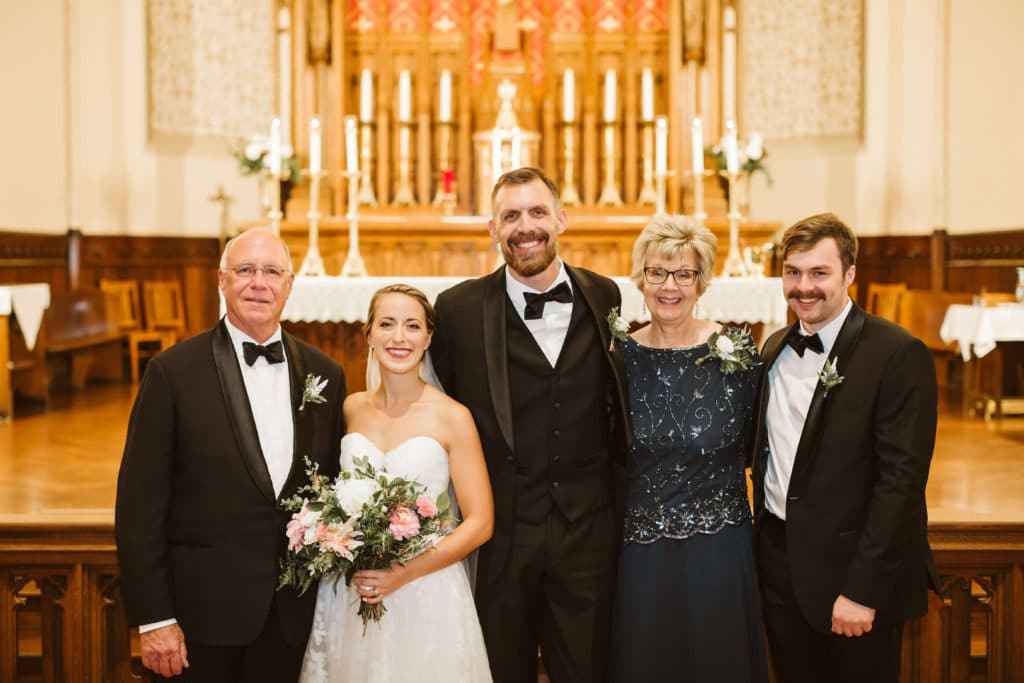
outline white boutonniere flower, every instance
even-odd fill
[[[719,359],[722,374],[732,374],[738,371],[744,371],[761,364],[752,338],[746,329],[728,328],[722,331],[713,333],[708,337],[707,344],[709,351],[707,355],[696,360],[695,364],[699,366],[709,359]]]
[[[838,373],[837,365],[838,357],[836,357],[826,363],[818,376],[820,382],[825,388],[824,396],[827,396],[829,390],[839,385],[844,381],[845,377]]]
[[[326,399],[321,395],[328,382],[327,378],[322,380],[320,376],[315,376],[311,374],[307,374],[303,390],[302,400],[299,410],[303,410],[307,402],[315,404],[325,403]]]
[[[627,339],[629,328],[629,323],[619,315],[619,307],[615,306],[610,309],[606,319],[611,339],[609,347],[609,351],[614,351],[614,341],[617,340],[624,343]]]

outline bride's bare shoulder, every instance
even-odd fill
[[[369,401],[369,395],[367,391],[363,391],[347,395],[343,403],[343,411],[347,419],[353,414],[366,407]]]
[[[446,421],[471,419],[471,415],[466,407],[446,394],[434,387],[428,385],[424,393],[424,401],[429,403],[430,407],[434,410],[438,411],[440,417]]]

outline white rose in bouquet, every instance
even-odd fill
[[[358,515],[366,503],[370,502],[374,494],[382,489],[376,480],[367,478],[349,479],[340,478],[336,485],[336,493],[339,505],[346,514],[350,516]]]

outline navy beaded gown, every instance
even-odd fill
[[[709,353],[708,345],[669,349],[648,348],[629,338],[624,347],[634,440],[627,473],[624,542],[614,609],[610,678],[615,682],[764,683],[768,680],[763,626],[752,546],[752,534],[744,468],[753,419],[757,368],[723,374],[719,359],[710,358],[699,365],[695,362]]]

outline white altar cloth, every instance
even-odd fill
[[[977,358],[983,357],[995,349],[998,342],[1005,341],[1024,341],[1024,304],[1008,303],[995,306],[973,306],[962,304],[949,305],[940,329],[940,336],[945,343],[957,342],[962,356],[965,362],[970,360],[972,351]]]
[[[34,347],[44,312],[50,305],[50,289],[48,283],[33,283],[14,285],[0,285],[0,316],[8,316],[13,312],[17,319],[29,351]]]

